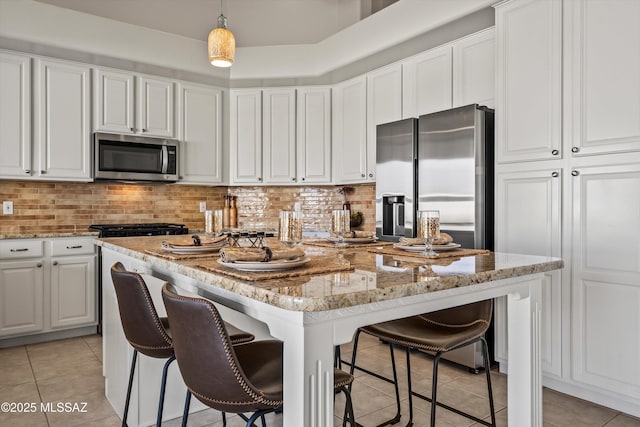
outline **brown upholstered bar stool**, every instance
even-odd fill
[[[172,328],[172,334],[176,357],[183,378],[188,389],[182,423],[186,427],[190,400],[192,394],[205,405],[223,412],[235,413],[245,420],[249,427],[260,417],[264,427],[264,415],[281,410],[283,402],[282,361],[282,342],[275,340],[256,341],[235,346],[231,345],[227,331],[214,304],[208,300],[178,294],[174,286],[166,282],[163,288],[162,295]],[[336,371],[334,375],[334,390],[346,392],[347,404],[344,426],[348,416],[351,426],[355,425],[348,386],[353,382],[353,376],[343,371]],[[252,412],[249,418],[243,414]]]
[[[128,412],[134,375],[138,352],[149,357],[167,359],[163,368],[156,426],[161,426],[168,366],[175,360],[174,350],[167,317],[159,318],[144,280],[138,273],[126,271],[122,263],[118,262],[111,267],[111,275],[116,294],[122,326],[126,339],[134,349],[131,365],[122,426],[126,426]],[[254,336],[227,323],[227,328],[234,344],[252,341]]]
[[[355,334],[351,365],[351,375],[356,368],[395,385],[397,412],[396,416],[378,426],[383,426],[400,422],[400,401],[394,352],[394,345],[405,348],[406,354],[409,402],[409,421],[406,426],[413,426],[413,395],[431,402],[431,415],[430,426],[435,427],[436,406],[440,406],[484,425],[495,426],[495,414],[490,374],[490,364],[487,344],[484,336],[489,326],[493,309],[493,300],[487,300],[435,312],[376,324],[360,328]],[[478,341],[482,342],[484,363],[486,374],[491,417],[491,423],[437,401],[437,384],[438,366],[441,355],[449,351],[469,345]],[[356,355],[359,335],[361,331],[389,343],[394,379],[390,380],[378,374],[356,366]],[[434,360],[431,398],[412,391],[410,355],[411,349],[435,352]]]

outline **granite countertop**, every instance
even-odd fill
[[[71,237],[96,237],[100,234],[95,231],[79,231],[77,232],[46,232],[26,234],[18,233],[0,234],[0,240],[17,239],[27,239],[48,238]]]
[[[419,294],[548,271],[563,268],[563,261],[558,258],[513,254],[496,253],[458,258],[453,257],[436,260],[426,260],[422,257],[386,255],[375,253],[376,245],[358,246],[354,245],[344,251],[343,255],[353,266],[352,270],[344,272],[252,281],[239,279],[223,274],[215,273],[201,267],[204,263],[217,263],[218,256],[194,259],[172,260],[152,255],[145,251],[160,252],[162,240],[185,243],[190,239],[184,236],[150,236],[146,237],[126,237],[97,239],[96,244],[112,251],[144,261],[152,268],[173,272],[201,282],[206,285],[221,288],[268,304],[295,311],[324,311]],[[331,259],[339,256],[336,249],[303,245],[306,255],[311,258]],[[267,245],[278,244],[271,240]]]

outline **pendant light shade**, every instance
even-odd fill
[[[212,65],[219,67],[230,67],[233,63],[235,52],[235,39],[233,34],[227,28],[227,19],[222,13],[218,18],[218,26],[209,33],[208,40],[208,48],[209,60]]]

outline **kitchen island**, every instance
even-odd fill
[[[217,303],[224,318],[244,329],[250,329],[259,338],[271,336],[284,341],[284,400],[283,423],[285,427],[327,427],[333,425],[333,346],[350,342],[357,327],[506,295],[508,299],[508,407],[509,425],[526,426],[542,426],[541,399],[542,392],[539,343],[541,286],[544,272],[563,268],[562,259],[499,253],[429,261],[415,256],[400,256],[377,253],[375,245],[348,248],[343,255],[353,268],[348,271],[264,280],[243,280],[206,267],[217,265],[217,258],[175,259],[156,256],[163,240],[185,240],[184,236],[145,237],[98,239],[102,258],[105,393],[118,413],[122,413],[129,361],[129,351],[120,326],[109,269],[118,260],[127,268],[144,274],[159,312],[164,313],[159,289],[164,281],[170,281],[183,290],[196,293]],[[129,425],[145,425],[152,422],[158,394],[159,374],[163,363],[151,360],[140,369],[130,410]],[[165,419],[179,417],[184,389],[178,374],[168,380]],[[342,259],[335,249],[304,245],[306,255],[311,259],[334,263]]]

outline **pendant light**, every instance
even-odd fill
[[[212,65],[219,67],[230,67],[233,63],[235,51],[235,39],[233,34],[227,28],[227,19],[222,13],[222,0],[221,0],[220,8],[221,12],[217,22],[217,27],[210,32],[208,38],[208,48],[209,60]]]

